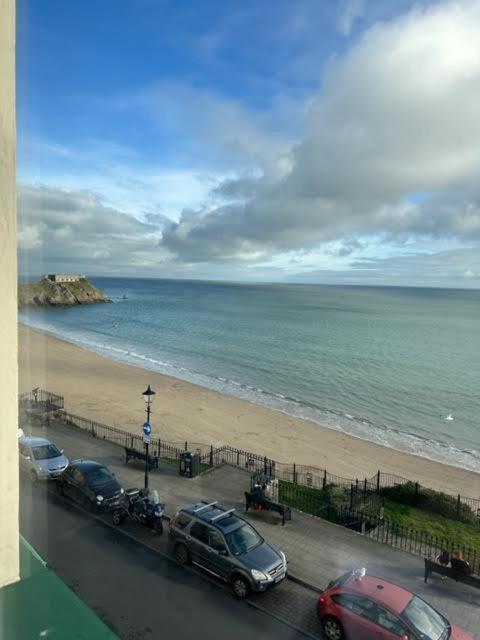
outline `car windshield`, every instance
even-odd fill
[[[225,535],[226,542],[232,554],[236,556],[246,553],[262,543],[263,539],[247,522],[243,526]]]
[[[34,458],[37,460],[43,460],[58,457],[62,455],[61,453],[55,445],[51,443],[35,447],[32,448]]]
[[[87,481],[90,486],[94,487],[98,487],[104,485],[113,480],[113,477],[111,473],[106,467],[100,467],[96,469],[89,472],[87,477]]]
[[[426,640],[445,640],[449,637],[450,631],[450,626],[443,616],[442,616],[418,596],[414,596],[402,614],[401,617],[412,626]]]

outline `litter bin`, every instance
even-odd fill
[[[194,454],[189,451],[181,451],[179,457],[180,461],[179,468],[179,473],[180,475],[192,478],[199,474],[200,462],[198,454]]]

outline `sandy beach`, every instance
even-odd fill
[[[439,490],[476,498],[480,496],[480,474],[443,464],[385,447],[297,418],[164,375],[112,360],[36,330],[19,326],[19,392],[39,387],[64,396],[67,411],[140,434],[144,418],[142,393],[149,383],[156,392],[152,418],[153,436],[176,442],[187,440],[217,445],[228,444],[265,455],[278,461],[317,466],[344,477],[371,477],[377,470],[402,476]]]

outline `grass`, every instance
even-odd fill
[[[438,514],[454,520],[476,525],[478,522],[475,511],[475,507],[463,501],[452,495],[448,495],[444,493],[420,486],[412,482],[407,482],[403,484],[387,487],[383,487],[380,491],[380,495],[389,500],[408,506],[415,507],[425,512],[429,512]]]
[[[395,524],[420,532],[424,531],[434,537],[448,541],[457,546],[480,550],[480,526],[476,524],[467,524],[441,515],[403,504],[387,498],[379,498],[375,507],[365,508],[365,512],[377,516],[382,503],[384,507],[384,518]],[[330,485],[323,489],[302,486],[286,481],[279,481],[279,501],[284,504],[310,514],[322,517],[326,517],[328,506],[341,506],[348,507],[350,498],[348,490]],[[357,509],[362,510],[360,504]]]
[[[418,531],[427,531],[430,535],[450,541],[461,547],[465,547],[480,550],[480,526],[456,521],[436,513],[432,513],[410,506],[398,503],[391,500],[385,499],[384,504],[384,518],[395,524]],[[375,509],[375,515],[378,515],[378,509]]]
[[[307,487],[289,482],[280,480],[279,483],[279,502],[286,505],[314,515],[320,515],[324,514],[328,505],[331,504],[331,498],[328,491]]]

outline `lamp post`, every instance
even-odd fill
[[[149,384],[148,387],[143,393],[144,399],[146,403],[147,422],[150,426],[151,403],[153,402],[153,397],[155,393],[151,388]],[[145,460],[145,475],[144,486],[146,490],[148,487],[148,473],[149,467],[148,463],[149,455],[149,440],[150,436],[145,435],[144,439],[145,445],[145,451],[146,455]]]

